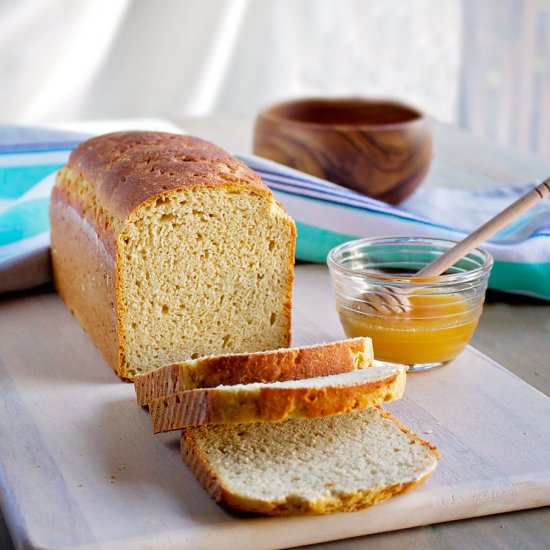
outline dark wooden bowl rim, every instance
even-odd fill
[[[285,101],[268,106],[260,111],[259,117],[283,125],[291,125],[316,129],[344,129],[352,130],[363,129],[382,130],[386,129],[393,130],[425,122],[426,118],[422,112],[410,106],[397,101],[351,97],[347,98],[307,98]],[[314,111],[324,111],[326,115],[331,113],[348,114],[355,109],[356,112],[370,107],[372,113],[376,110],[384,109],[403,116],[403,120],[387,122],[345,121],[323,121],[307,120],[297,115]]]

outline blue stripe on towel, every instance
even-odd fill
[[[297,184],[291,180],[280,178],[274,178],[271,176],[266,176],[260,171],[263,179],[271,188],[305,196],[312,196],[328,201],[330,197],[336,203],[360,207],[375,212],[381,212],[390,213],[396,215],[395,209],[388,208],[387,205],[382,205],[378,201],[370,200],[366,197],[352,192],[335,191],[329,188],[324,190],[315,185]],[[418,219],[419,217],[405,212],[401,212],[397,215],[405,219]]]
[[[54,152],[58,151],[71,150],[75,148],[79,145],[80,141],[62,141],[58,142],[31,143],[11,144],[0,144],[0,155],[9,154],[24,154],[33,152]]]
[[[371,209],[360,205],[352,204],[351,201],[340,201],[322,197],[315,197],[308,194],[300,192],[299,190],[293,191],[279,189],[278,186],[274,186],[268,183],[270,188],[280,194],[286,194],[292,196],[297,196],[306,201],[323,203],[327,203],[343,209],[349,208],[364,212],[373,216],[384,216],[398,220],[402,222],[414,223],[449,231],[459,231],[453,228],[438,224],[403,213],[398,213],[395,209],[391,211],[378,209]]]

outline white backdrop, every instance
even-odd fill
[[[42,123],[112,117],[200,115],[218,111],[254,114],[262,105],[281,98],[302,95],[350,95],[391,96],[411,101],[442,120],[454,120],[459,80],[461,20],[459,0],[61,0],[0,0],[0,122]]]

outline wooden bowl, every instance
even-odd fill
[[[378,199],[395,204],[407,197],[421,184],[428,170],[432,156],[431,123],[422,113],[406,105],[391,101],[370,100],[359,98],[303,99],[276,104],[262,110],[256,119],[253,150],[256,154],[356,190]]]

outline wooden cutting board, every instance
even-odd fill
[[[550,399],[470,347],[454,363],[436,371],[409,376],[405,399],[389,407],[401,420],[438,446],[444,457],[432,478],[420,488],[361,512],[289,519],[236,517],[225,512],[211,501],[180,460],[177,433],[153,436],[148,414],[135,404],[132,386],[118,381],[54,293],[0,301],[0,503],[16,545],[30,548],[168,549],[173,548],[275,548],[305,544],[550,504]],[[343,337],[335,312],[327,273],[322,266],[298,266],[295,296],[294,345],[333,340]]]

